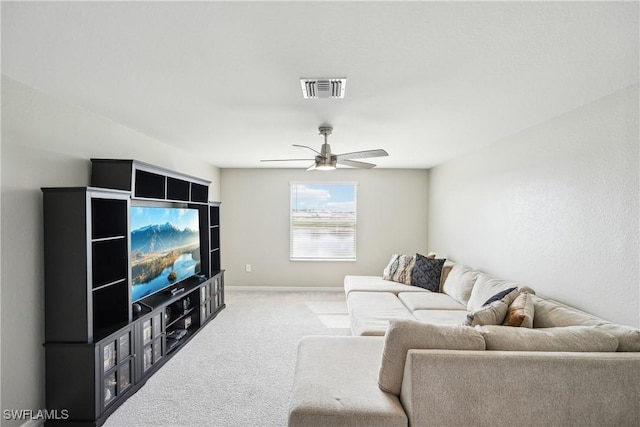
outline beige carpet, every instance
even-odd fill
[[[350,335],[345,297],[343,292],[273,292],[227,291],[226,298],[227,307],[181,350],[147,381],[146,385],[130,398],[107,419],[105,427],[167,426],[176,427],[227,426],[231,427],[286,426],[289,402],[298,341],[304,335]]]

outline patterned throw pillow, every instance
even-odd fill
[[[509,307],[519,294],[519,290],[514,287],[500,292],[492,297],[479,309],[468,313],[464,325],[468,326],[487,325],[501,325],[505,318]]]
[[[396,271],[391,280],[408,285],[411,284],[411,275],[412,271],[415,261],[415,257],[411,255],[399,255],[398,261],[399,263],[398,269]]]
[[[386,280],[392,280],[393,277],[396,273],[398,269],[399,265],[399,256],[401,256],[397,254],[393,254],[388,264],[383,271],[383,279]]]
[[[535,311],[533,300],[528,292],[521,292],[509,307],[502,325],[507,326],[520,327],[533,328],[534,309]]]
[[[411,284],[434,292],[439,292],[440,287],[441,275],[445,259],[435,259],[426,257],[420,254],[416,254],[415,259],[415,264],[412,271],[412,275]]]

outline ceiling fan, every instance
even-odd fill
[[[308,159],[289,159],[261,160],[261,162],[294,161],[315,161],[307,170],[335,170],[337,165],[341,165],[359,168],[364,168],[368,169],[376,166],[375,164],[353,160],[357,159],[388,156],[388,154],[385,150],[381,149],[370,150],[354,152],[342,154],[332,154],[330,145],[327,142],[328,136],[332,134],[332,126],[319,126],[319,133],[325,137],[320,152],[308,146],[293,144],[293,146],[314,154],[314,158]]]

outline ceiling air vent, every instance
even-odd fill
[[[300,79],[303,97],[308,99],[323,98],[344,98],[346,83],[346,78],[305,78]]]

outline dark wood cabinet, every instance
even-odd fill
[[[224,308],[224,274],[220,262],[220,245],[219,202],[208,202],[208,182],[132,160],[110,160],[92,159],[91,187],[57,188],[43,188],[45,276],[45,324],[46,404],[48,410],[65,411],[69,418],[63,420],[49,420],[46,425],[63,424],[100,426],[119,405],[144,384],[146,380]],[[130,216],[131,202],[162,206],[172,205],[197,209],[199,213],[201,272],[181,282],[181,292],[157,292],[133,304],[131,295]]]
[[[47,409],[54,410],[60,414],[64,411],[70,416],[66,421],[89,425],[108,412],[115,402],[131,393],[134,388],[134,348],[135,338],[133,325],[129,325],[95,343],[81,343],[57,342],[45,343],[46,357],[46,391]],[[66,420],[58,420],[57,423],[62,423]]]

